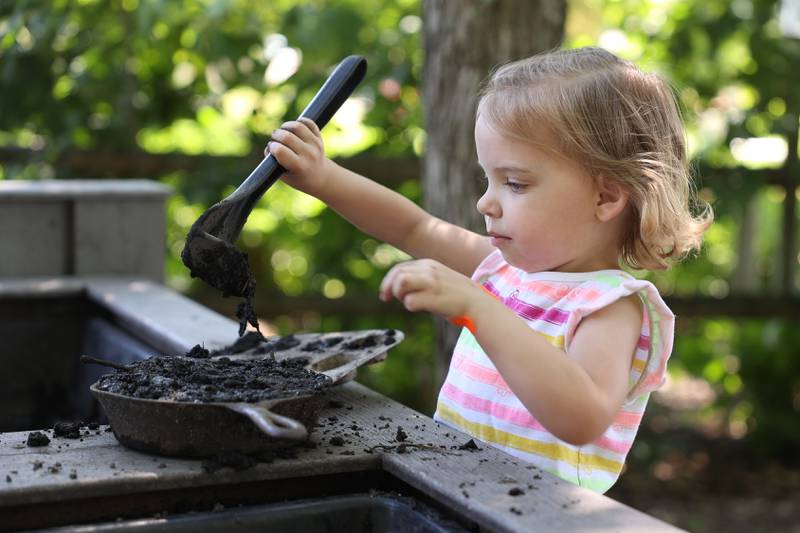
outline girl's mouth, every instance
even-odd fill
[[[510,237],[490,233],[491,242],[492,246],[497,247],[501,245],[510,241]]]

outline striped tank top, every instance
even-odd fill
[[[591,443],[579,446],[568,444],[549,433],[523,405],[509,387],[471,333],[463,329],[454,350],[447,377],[440,391],[434,419],[471,435],[508,453],[526,460],[572,483],[602,493],[608,490],[618,478],[635,437],[651,392],[663,384],[673,341],[674,316],[651,283],[636,279],[620,269],[581,273],[545,272],[527,273],[506,263],[499,251],[494,251],[480,265],[472,276],[552,344],[565,352],[582,318],[624,297],[635,294],[641,298],[644,311],[640,337],[629,374],[629,392],[618,414],[602,436]]]

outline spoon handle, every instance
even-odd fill
[[[351,94],[365,76],[367,67],[367,60],[363,56],[351,55],[342,60],[337,66],[311,101],[299,116],[312,119],[321,130]],[[248,195],[248,205],[244,208],[245,218],[253,204],[278,180],[285,170],[271,154],[263,160],[231,195],[237,197],[241,195]]]
[[[129,370],[129,368],[125,365],[111,361],[100,359],[86,355],[81,355],[80,362],[84,364],[95,364],[112,368],[122,370]]]

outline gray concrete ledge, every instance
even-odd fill
[[[60,200],[90,197],[94,198],[105,197],[168,197],[172,191],[169,186],[151,180],[141,179],[132,179],[118,180],[110,179],[108,180],[0,180],[0,202],[11,200],[18,201],[22,199],[51,200]]]
[[[171,191],[170,187],[151,180],[44,180],[40,181],[0,180],[0,242],[3,254],[0,264],[0,278],[25,278],[35,276],[93,276],[97,275],[140,276],[159,282],[163,281],[166,244],[165,202]]]
[[[41,277],[21,279],[0,279],[0,298],[11,297],[42,298],[85,295],[96,303],[112,312],[125,330],[166,354],[183,354],[198,343],[209,349],[221,348],[234,342],[238,336],[238,324],[231,320],[164,286],[142,278],[92,277]]]

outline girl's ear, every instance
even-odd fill
[[[622,213],[626,208],[630,194],[627,188],[623,187],[618,181],[610,179],[604,176],[599,176],[596,181],[597,189],[595,212],[598,220],[602,222],[607,222],[613,219]]]

